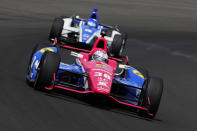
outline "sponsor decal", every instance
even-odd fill
[[[109,81],[111,79],[110,75],[109,75],[105,73],[104,74],[101,72],[95,72],[94,76],[101,76],[99,77],[104,76],[104,78],[108,79]]]
[[[107,66],[103,64],[96,64],[97,67],[99,67],[103,68],[108,69],[108,66]]]
[[[133,73],[138,76],[144,79],[144,77],[139,71],[135,70],[133,70]]]
[[[112,80],[111,79],[110,75],[106,74],[104,74],[104,77],[108,79],[108,80]]]
[[[35,68],[36,70],[38,67],[40,62],[37,60],[36,61],[37,57],[35,56],[34,55],[31,65],[31,67],[32,69],[34,64]]]
[[[141,91],[142,90],[137,89],[136,92],[136,96],[138,96],[139,98]]]
[[[88,29],[85,29],[86,32],[92,33],[92,30]]]
[[[107,86],[107,84],[105,82],[99,81],[98,85],[103,86]]]
[[[35,64],[35,69],[37,70],[40,62],[37,60],[36,59],[34,66]]]
[[[31,68],[33,68],[33,65],[36,59],[36,56],[34,56],[31,64]]]
[[[97,69],[92,69],[92,70],[105,72],[111,75],[114,75],[112,73],[101,68],[95,68]]]
[[[88,38],[89,38],[90,35],[86,34],[84,34],[83,37]]]
[[[96,64],[96,66],[103,66],[100,64]]]
[[[95,72],[94,76],[102,76],[102,73],[100,72]]]
[[[54,50],[50,48],[44,48],[39,51],[42,53],[46,52],[44,51],[49,51],[54,52]]]

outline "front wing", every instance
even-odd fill
[[[95,92],[91,90],[86,90],[81,86],[65,82],[57,81],[55,79],[57,78],[55,77],[54,76],[54,80],[55,82],[53,83],[52,87],[46,88],[47,89],[57,88],[65,90],[72,92],[78,93],[81,94],[88,94],[90,93],[95,94]],[[135,100],[127,97],[120,96],[112,93],[106,96],[110,98],[111,98],[111,99],[120,104],[125,105],[129,107],[131,107],[146,111],[148,111],[148,109],[144,107],[138,106],[138,105],[127,102],[126,102],[122,99],[126,99],[134,101]],[[88,77],[87,74],[83,73],[81,73],[69,71],[69,72],[74,74],[83,76],[84,77]],[[128,85],[123,85],[126,86],[133,88],[139,88],[137,87],[136,87]],[[139,89],[141,89],[140,87]]]

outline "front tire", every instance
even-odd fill
[[[42,90],[44,90],[46,86],[47,87],[51,86],[54,76],[54,73],[56,73],[58,69],[60,62],[60,57],[57,53],[46,51],[43,55],[40,62],[37,73],[36,78],[34,84],[35,89]]]
[[[154,118],[158,110],[162,94],[163,90],[163,80],[159,78],[154,77],[150,77],[147,82],[147,86],[143,96],[142,106],[148,108],[148,112],[144,113],[146,112],[139,112],[139,116],[140,115],[153,119],[151,118]]]
[[[28,65],[26,70],[26,82],[29,86],[33,86],[33,82],[30,82],[28,78],[27,77],[28,76],[30,72],[30,68],[32,60],[32,58],[34,54],[34,52],[35,54],[37,50],[38,52],[38,50],[43,48],[47,46],[49,46],[49,44],[47,44],[43,42],[44,43],[37,43],[34,47],[31,53],[31,55],[29,59]]]

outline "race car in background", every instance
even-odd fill
[[[88,45],[84,48],[86,49],[90,47],[90,49],[92,48],[97,38],[101,37],[101,31],[105,31],[106,36],[105,37],[107,41],[108,53],[111,56],[120,58],[122,55],[126,42],[127,38],[127,34],[125,33],[121,33],[118,28],[117,26],[109,26],[101,24],[98,23],[98,18],[97,9],[96,7],[87,20],[81,19],[77,16],[65,17],[59,17],[54,19],[50,32],[49,37],[49,41],[54,41],[57,37],[59,41],[61,37],[61,41],[63,41],[72,45],[76,45],[76,43],[80,44],[84,44]]]
[[[163,87],[163,81],[159,78],[149,76],[147,71],[141,68],[135,67],[128,64],[128,57],[126,57],[125,62],[119,59],[107,56],[107,40],[103,37],[99,37],[96,41],[91,51],[72,47],[56,41],[55,40],[53,44],[45,46],[41,45],[36,45],[32,52],[31,58],[30,59],[26,76],[27,82],[31,85],[36,89],[45,91],[50,90],[57,88],[81,94],[89,94],[89,93],[100,96],[104,98],[108,98],[113,101],[126,106],[136,108],[139,114],[149,118],[153,118],[156,114],[158,109],[162,93]],[[71,51],[70,54],[76,58],[72,64],[62,62],[60,55],[59,49],[62,49],[66,51]],[[118,68],[121,71],[117,72]],[[65,57],[70,57],[68,56],[62,56]]]

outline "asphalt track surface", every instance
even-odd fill
[[[0,98],[0,130],[21,130],[52,130],[74,130],[78,131],[89,130],[112,130],[124,131],[131,130],[196,130],[197,110],[197,85],[196,81],[197,75],[197,4],[195,0],[108,0],[76,0],[68,1],[56,0],[52,1],[48,0],[34,0],[30,1],[24,0],[0,0],[0,55],[1,59],[0,66],[0,81],[1,85]],[[164,90],[160,107],[157,115],[154,120],[148,120],[141,118],[130,112],[119,109],[109,108],[89,104],[74,97],[62,94],[56,96],[37,91],[28,86],[25,82],[25,72],[32,47],[38,42],[47,41],[49,31],[53,18],[57,16],[64,15],[70,16],[74,13],[86,18],[95,6],[99,9],[99,17],[101,22],[107,24],[119,24],[122,31],[129,33],[129,38],[126,50],[132,64],[142,65],[148,69],[154,76],[158,76],[164,79]]]

